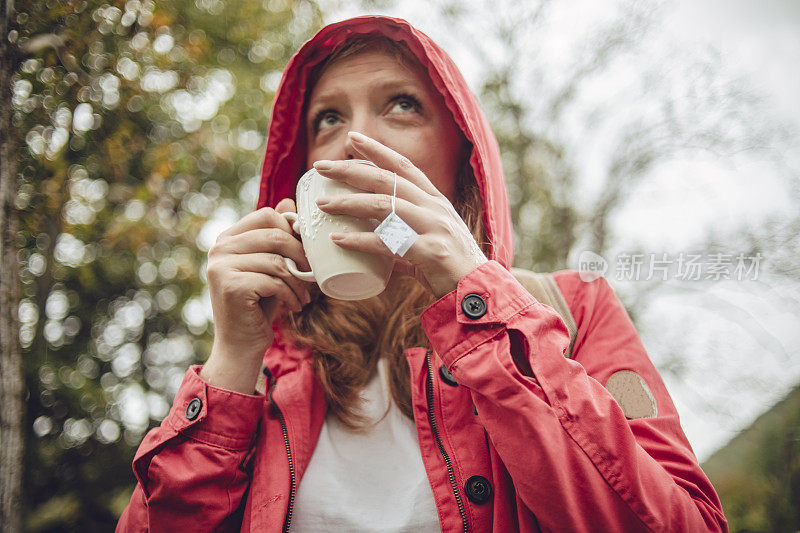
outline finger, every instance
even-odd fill
[[[269,207],[265,207],[247,214],[229,228],[224,231],[219,235],[218,239],[229,236],[240,234],[258,228],[279,228],[289,233],[292,231],[288,221],[274,209]]]
[[[265,298],[275,297],[285,303],[292,311],[297,312],[302,311],[302,304],[295,293],[282,279],[254,272],[242,272],[240,274],[243,283],[247,284],[257,296]]]
[[[305,304],[310,303],[310,293],[308,289],[309,282],[302,281],[291,274],[286,266],[284,257],[273,253],[252,253],[248,254],[237,254],[231,255],[227,261],[228,267],[236,270],[240,272],[254,272],[278,277],[284,281],[293,291],[301,302]]]
[[[342,248],[375,254],[384,255],[396,258],[399,257],[391,251],[376,233],[372,232],[348,232],[342,233],[335,232],[330,235],[333,242]],[[409,262],[416,263],[419,253],[419,243],[421,239],[418,238],[406,252],[403,257]]]
[[[317,198],[317,204],[323,212],[333,215],[347,215],[359,218],[370,218],[382,220],[392,212],[392,197],[386,194],[364,193],[352,193],[354,194],[339,195],[328,198]],[[427,227],[430,226],[431,216],[430,212],[421,208],[402,198],[395,198],[395,212],[419,234]]]
[[[394,257],[396,261],[404,261],[410,265],[419,265],[424,259],[434,256],[450,253],[446,242],[438,238],[434,238],[423,235],[419,235],[402,257],[393,253],[381,239],[379,235],[373,232],[351,232],[335,232],[330,234],[331,241],[343,248]],[[410,267],[416,269],[413,275],[419,279],[422,273],[418,267]]]
[[[297,238],[281,229],[275,228],[258,228],[236,235],[231,236],[215,245],[216,252],[235,254],[242,254],[264,252],[276,254],[293,259],[301,270],[310,270],[302,244]]]
[[[275,208],[276,212],[281,213],[288,212],[292,212],[296,213],[297,209],[294,200],[290,198],[284,198],[277,204]]]
[[[333,242],[342,248],[393,257],[395,256],[383,242],[378,235],[373,232],[348,232],[344,233],[332,233],[330,236]]]
[[[417,168],[409,159],[390,148],[371,138],[358,132],[350,131],[348,135],[357,151],[379,167],[388,170],[406,178],[424,191],[435,196],[440,196],[441,194],[422,171]]]
[[[334,180],[341,181],[364,191],[382,193],[392,195],[395,191],[395,172],[353,161],[337,161],[323,160],[314,163],[314,167],[324,176]],[[404,198],[418,205],[422,205],[431,195],[399,174],[397,174],[396,185],[396,197]]]

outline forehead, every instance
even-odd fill
[[[388,85],[393,86],[405,84],[414,85],[421,89],[429,91],[435,91],[426,71],[419,65],[385,51],[363,51],[338,60],[326,67],[313,89],[310,97],[311,101],[322,100],[341,92],[352,90],[354,86],[379,89]]]

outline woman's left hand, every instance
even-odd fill
[[[413,276],[439,298],[456,288],[458,281],[487,260],[468,228],[447,198],[437,190],[424,173],[417,168],[405,157],[375,140],[363,135],[351,132],[350,137],[355,148],[368,160],[373,162],[378,168],[353,161],[318,161],[313,165],[323,176],[340,181],[367,192],[316,199],[319,208],[326,213],[382,220],[391,213],[395,174],[397,174],[397,189],[395,211],[419,236],[402,258],[393,254],[375,232],[361,232],[335,233],[330,236],[336,244],[344,248],[395,257],[395,270]]]

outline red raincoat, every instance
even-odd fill
[[[280,199],[294,196],[295,183],[305,168],[304,134],[301,116],[309,69],[352,34],[380,33],[406,43],[426,68],[464,134],[474,147],[470,161],[483,197],[486,227],[493,246],[489,261],[465,276],[454,290],[423,311],[422,324],[432,347],[407,349],[414,417],[423,461],[431,485],[443,531],[727,531],[718,497],[701,469],[681,429],[675,407],[621,303],[603,278],[584,283],[573,270],[555,273],[555,279],[578,324],[572,360],[562,356],[570,341],[564,323],[552,309],[536,301],[508,271],[512,260],[512,231],[498,145],[476,100],[452,60],[426,36],[401,19],[366,16],[328,25],[304,45],[288,64],[275,99],[264,162],[258,207],[275,206]],[[271,375],[269,395],[246,395],[210,387],[198,377],[199,366],[190,367],[164,422],[145,436],[132,463],[138,485],[119,523],[117,531],[279,531],[289,526],[297,487],[312,456],[326,411],[325,395],[310,363],[309,352],[285,341],[276,323],[276,338],[263,360]],[[629,420],[603,384],[619,370],[631,370],[643,378],[655,399],[657,416]],[[460,308],[464,296],[481,294],[488,311],[475,320]],[[469,479],[484,481],[482,492],[466,486]],[[443,380],[442,364],[456,382]]]

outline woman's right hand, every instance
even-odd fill
[[[284,261],[285,256],[293,259],[301,270],[310,270],[301,243],[293,233],[289,224],[280,213],[290,211],[297,212],[292,199],[283,199],[274,209],[266,207],[248,214],[220,235],[208,253],[207,275],[214,318],[214,340],[211,353],[200,374],[205,381],[214,386],[252,395],[263,355],[273,340],[272,324],[281,304],[296,312],[311,300],[306,283],[289,274]]]

